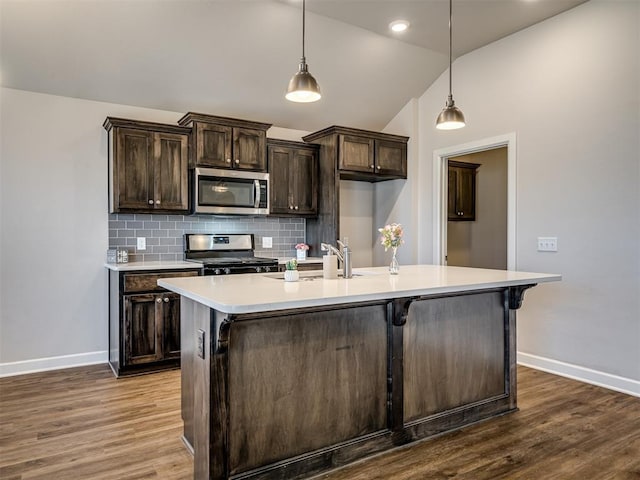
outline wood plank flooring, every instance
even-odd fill
[[[106,364],[0,379],[0,480],[46,479],[51,480],[134,480],[153,479],[180,480],[192,478],[192,459],[181,442],[182,425],[179,406],[180,375],[177,370],[116,380]],[[520,411],[449,434],[392,451],[318,477],[324,480],[526,479],[593,480],[640,480],[640,399],[533,370],[520,367],[518,373]]]

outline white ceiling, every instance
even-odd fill
[[[3,87],[180,112],[193,111],[273,123],[279,126],[311,131],[335,124],[372,129],[382,129],[410,98],[420,96],[448,66],[448,0],[307,0],[306,55],[310,70],[320,84],[324,98],[313,104],[294,104],[283,99],[286,85],[297,68],[301,51],[301,0],[0,0],[0,73]],[[586,0],[454,0],[454,57],[468,52],[577,5]],[[388,32],[388,23],[398,18],[409,19],[412,28],[401,37]]]

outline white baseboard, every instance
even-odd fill
[[[521,352],[517,352],[517,358],[518,364],[561,376],[591,384],[638,397],[640,397],[640,381],[614,375],[551,359]]]
[[[108,362],[108,351],[99,351],[97,352],[91,352],[54,357],[43,358],[21,361],[4,363],[0,363],[0,377],[5,377],[67,368],[106,363]]]

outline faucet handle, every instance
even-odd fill
[[[341,241],[336,239],[337,243],[342,250],[348,249],[348,237],[345,237],[344,239],[344,243]]]

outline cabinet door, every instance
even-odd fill
[[[124,365],[133,365],[157,361],[162,358],[162,332],[160,328],[161,323],[158,313],[161,309],[162,295],[143,294],[141,295],[125,295],[124,300],[125,315],[124,322]]]
[[[161,133],[155,134],[154,146],[156,162],[155,175],[155,200],[154,205],[155,209],[182,211],[187,211],[189,207],[188,202],[189,198],[188,191],[188,135]]]
[[[338,168],[342,170],[365,172],[374,172],[374,140],[370,138],[351,135],[339,135],[339,163]]]
[[[457,201],[456,203],[460,218],[466,220],[475,220],[475,177],[476,173],[475,169],[460,168],[459,170],[457,184]]]
[[[292,212],[293,208],[293,192],[290,188],[289,173],[290,167],[293,161],[293,153],[290,148],[275,146],[270,146],[268,154],[269,158],[270,192],[270,212],[273,214],[288,214]]]
[[[406,178],[407,174],[407,148],[406,143],[383,140],[375,140],[375,170],[377,174],[384,175],[391,175]]]
[[[317,214],[317,157],[314,152],[304,149],[294,150],[293,161],[290,167],[289,178],[289,191],[294,191],[293,200],[293,204],[295,213],[301,215],[313,215]]]
[[[235,127],[233,130],[233,158],[234,168],[249,170],[266,171],[266,132],[262,130]]]
[[[196,165],[201,166],[224,168],[231,168],[232,156],[232,128],[230,127],[212,124],[196,123]]]
[[[114,213],[124,209],[148,209],[153,208],[154,199],[153,182],[154,173],[153,164],[153,133],[148,131],[123,128],[118,128],[114,131],[115,139],[114,189]]]
[[[162,351],[164,359],[176,358],[180,358],[180,295],[173,293],[166,293],[162,295],[162,310],[163,340]]]

